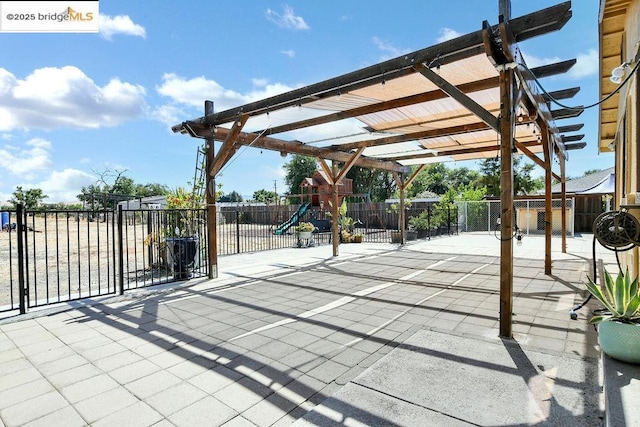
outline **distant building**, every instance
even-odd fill
[[[577,178],[566,181],[566,198],[574,200],[574,231],[579,232],[591,232],[593,228],[593,222],[603,212],[611,209],[610,202],[614,194],[615,188],[615,176],[614,167]],[[561,195],[561,184],[555,184],[551,190],[553,199],[559,199]],[[560,212],[557,208],[558,214],[554,213],[553,223]],[[542,197],[542,193],[538,194]]]

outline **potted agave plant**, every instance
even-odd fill
[[[605,283],[604,290],[590,279],[585,285],[590,293],[603,304],[604,310],[591,318],[590,323],[598,325],[598,341],[603,352],[613,358],[627,363],[640,363],[640,296],[637,277],[632,280],[627,269],[626,273],[620,272],[615,280],[605,270]]]

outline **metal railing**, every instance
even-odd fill
[[[24,310],[28,308],[91,297],[123,293],[128,290],[195,277],[204,277],[209,275],[207,220],[207,210],[150,210],[146,209],[109,211],[26,211],[18,206],[18,210],[3,213],[3,225],[7,225],[0,236],[0,311]],[[330,245],[332,237],[330,217],[326,211],[316,208],[310,209],[300,220],[317,223],[318,227],[311,240],[300,241],[293,225],[279,235],[273,231],[296,211],[297,207],[250,206],[221,209],[217,214],[217,251],[220,256],[242,253],[314,245]],[[353,234],[362,234],[362,241],[372,243],[394,243],[394,234],[398,229],[398,213],[384,209],[364,209],[360,207],[346,212],[354,221]],[[407,208],[405,227],[409,229],[410,218],[422,215],[427,221],[427,227],[408,234],[406,239],[411,240],[458,233],[458,216],[456,208],[432,206],[420,207]]]
[[[206,220],[206,210],[75,211],[26,211],[20,206],[6,216],[8,226],[4,227],[0,240],[1,265],[0,270],[0,311],[19,310],[24,313],[27,308],[124,292],[131,289],[208,275]],[[176,228],[188,222],[192,226],[187,237],[175,237]]]

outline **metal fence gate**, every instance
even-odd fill
[[[491,200],[489,201],[469,201],[455,202],[458,209],[458,224],[461,232],[496,232],[500,215],[500,200]],[[514,205],[515,224],[525,235],[545,234],[545,200],[515,200]],[[552,216],[551,220],[553,236],[562,236],[562,231],[561,217],[562,213],[562,199],[553,199],[552,204]],[[574,237],[574,199],[567,199],[565,207],[567,222],[567,236]]]
[[[127,290],[208,275],[206,220],[206,210],[52,211],[26,211],[19,206],[16,211],[3,212],[3,225],[0,239],[0,312],[15,310],[23,312],[28,308],[92,297],[121,293]],[[174,218],[186,216],[195,226],[189,238],[168,237],[167,230],[172,230],[180,224]],[[193,261],[184,261],[189,255]]]

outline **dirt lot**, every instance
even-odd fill
[[[25,267],[30,304],[43,304],[111,293],[119,289],[117,258],[119,249],[117,224],[112,219],[91,221],[73,214],[60,213],[56,215],[29,217],[27,225],[29,229],[24,245],[26,250]],[[159,245],[145,245],[145,239],[149,234],[149,225],[131,222],[123,225],[123,265],[125,289],[173,280],[171,270],[163,261]],[[297,240],[294,234],[278,236],[273,234],[273,226],[250,224],[225,224],[218,226],[218,252],[219,256],[296,246]],[[0,232],[0,279],[0,312],[9,306],[16,308],[18,303],[18,232]],[[328,244],[329,235],[316,236],[317,244]],[[201,255],[205,260],[206,248],[205,241],[200,242]],[[200,264],[200,272],[206,275],[206,262]]]

